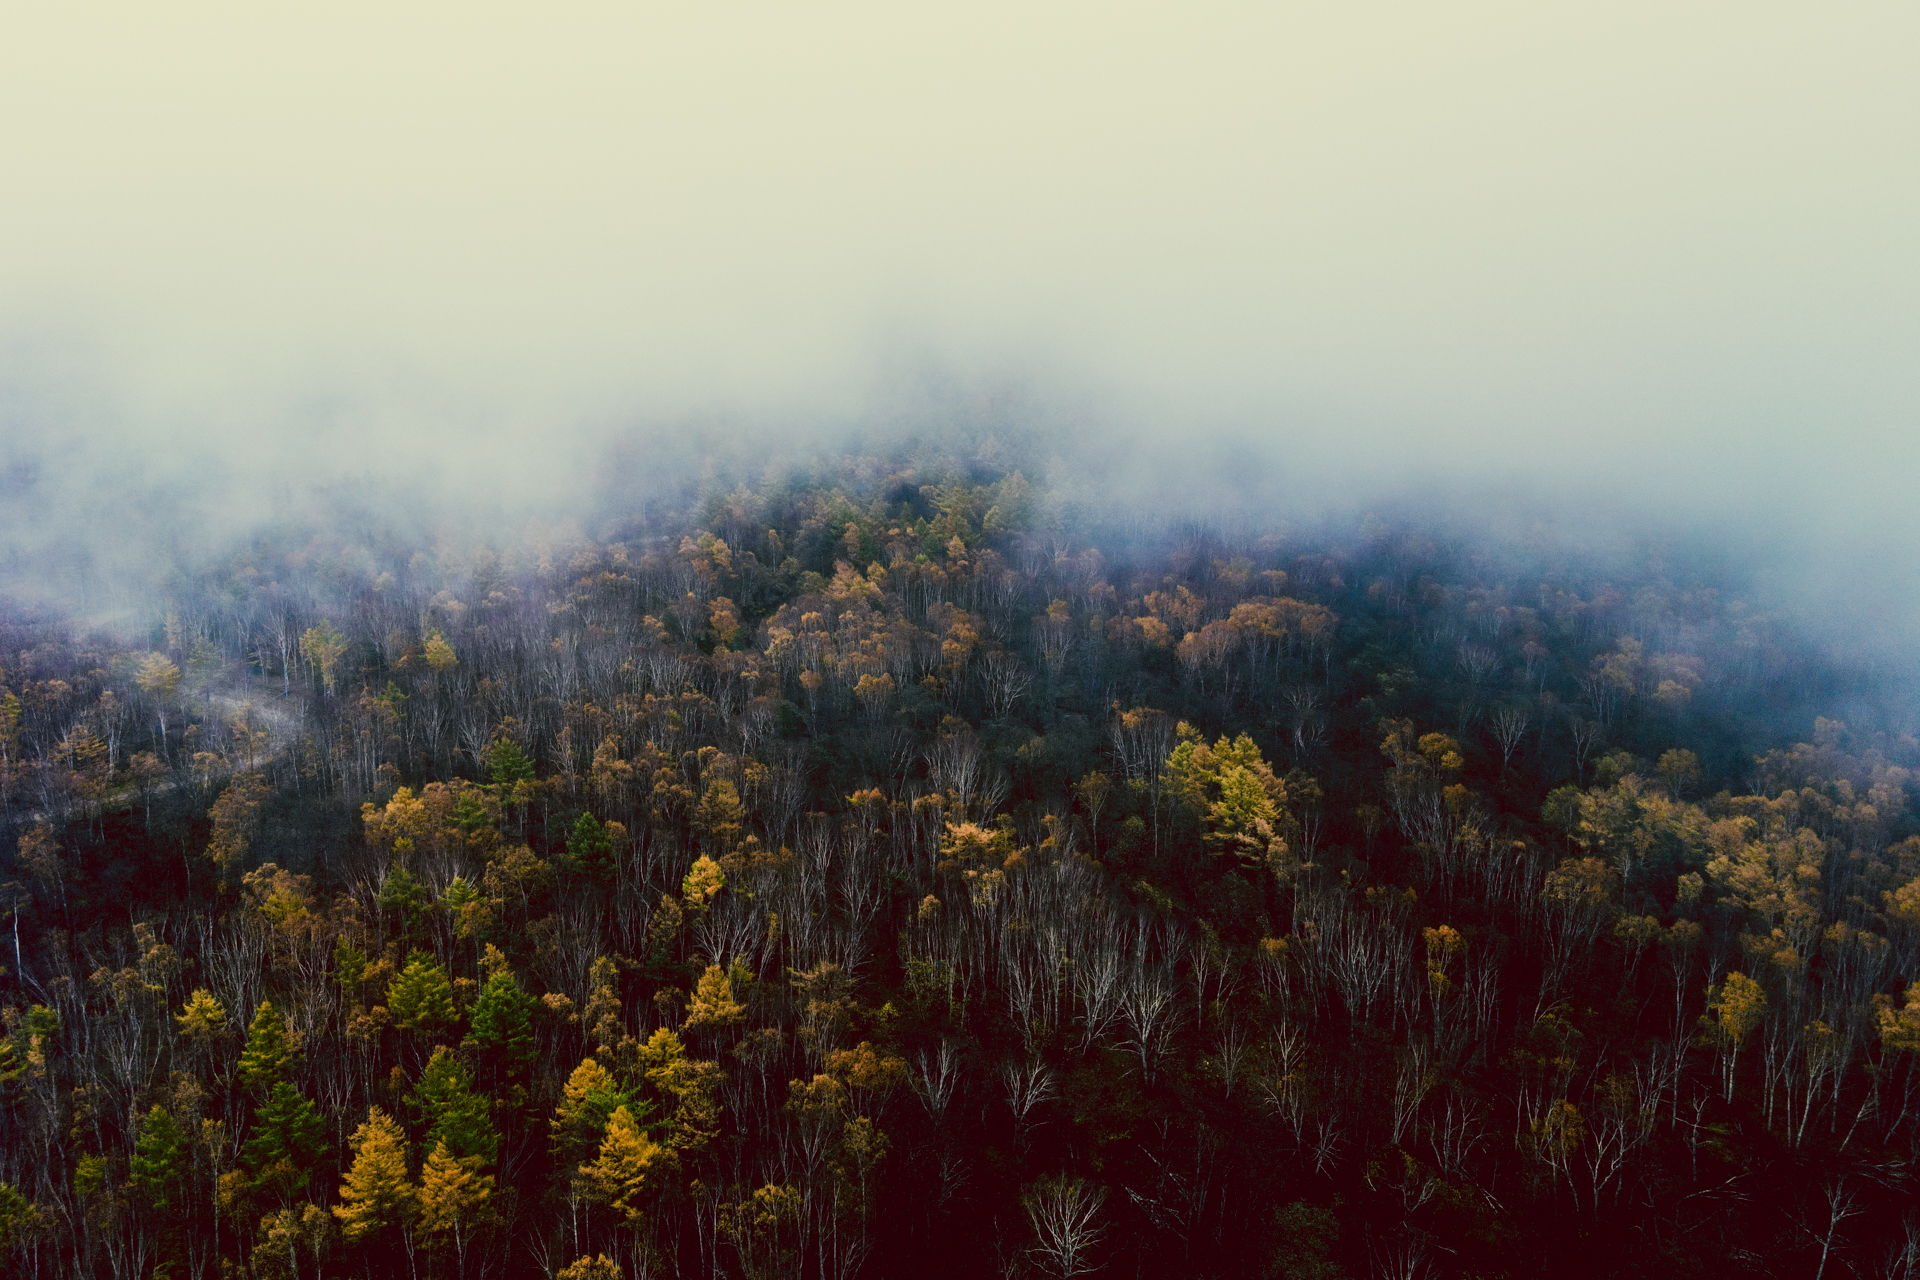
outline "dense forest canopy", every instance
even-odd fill
[[[1065,484],[1018,451],[873,449],[801,468],[729,470],[586,522],[531,525],[513,537],[425,536],[374,518],[273,526],[168,582],[132,641],[17,607],[0,622],[0,865],[9,933],[0,940],[0,1251],[21,1276],[792,1276],[1165,1274],[1273,1277],[1912,1273],[1920,1267],[1911,1161],[1920,1130],[1919,746],[1890,677],[1835,654],[1746,595],[1724,566],[1648,542],[1601,556],[1570,541],[1404,515],[1343,522],[1169,522],[1062,500]]]

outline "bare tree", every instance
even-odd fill
[[[1031,1252],[1047,1267],[1048,1273],[1064,1280],[1093,1272],[1090,1255],[1105,1232],[1105,1226],[1096,1221],[1108,1193],[1105,1187],[1063,1174],[1035,1182],[1022,1190],[1021,1200],[1037,1241]]]
[[[1014,654],[1001,651],[990,655],[983,665],[983,676],[990,715],[996,719],[1005,718],[1031,687],[1032,678],[1022,661]]]
[[[1531,708],[1524,703],[1506,702],[1495,708],[1490,721],[1495,740],[1501,751],[1503,771],[1508,765],[1531,721]]]

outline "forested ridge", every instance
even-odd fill
[[[1035,461],[873,453],[677,491],[594,527],[537,525],[492,539],[414,536],[372,517],[274,530],[170,583],[136,643],[16,608],[0,628],[0,866],[9,933],[0,936],[0,1257],[19,1276],[1074,1276],[1914,1275],[1920,1268],[1912,1161],[1919,1111],[1920,847],[1912,724],[1880,713],[1893,688],[1752,603],[1718,563],[1648,543],[1624,555],[1409,516],[1293,527],[1120,521],[1060,499]]]

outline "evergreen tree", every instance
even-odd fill
[[[742,1022],[745,1017],[745,1009],[734,997],[731,975],[718,965],[709,965],[697,982],[688,1010],[684,1030],[690,1033],[705,1030],[723,1031]]]
[[[183,1036],[196,1043],[209,1043],[218,1038],[226,1028],[226,1011],[219,1001],[205,988],[196,988],[175,1019]]]
[[[244,1087],[258,1096],[270,1095],[277,1084],[286,1078],[291,1070],[293,1059],[284,1020],[269,1000],[263,1000],[250,1027],[247,1041],[239,1061],[239,1076]]]
[[[0,1104],[9,1101],[17,1094],[20,1082],[26,1071],[25,1061],[12,1036],[0,1035]]]
[[[448,1147],[456,1159],[490,1165],[497,1155],[499,1139],[491,1120],[488,1098],[472,1089],[471,1078],[454,1053],[442,1046],[437,1048],[409,1099],[418,1110],[426,1133],[424,1145]]]
[[[503,738],[487,751],[486,759],[492,782],[504,792],[511,792],[517,786],[531,781],[534,776],[534,767],[516,743]]]
[[[284,1079],[276,1084],[266,1103],[255,1111],[253,1130],[242,1148],[241,1166],[250,1177],[256,1192],[287,1200],[303,1186],[325,1148],[323,1119],[315,1106]]]
[[[164,1217],[176,1206],[182,1190],[181,1181],[189,1152],[188,1139],[170,1112],[156,1104],[142,1121],[135,1141],[130,1170],[130,1181],[137,1193],[154,1214]]]
[[[10,1251],[14,1243],[30,1229],[36,1216],[35,1207],[30,1199],[11,1184],[0,1182],[0,1256]]]
[[[479,792],[469,789],[461,792],[456,801],[453,816],[453,826],[470,847],[483,847],[495,839],[493,818]]]
[[[395,979],[388,993],[388,1006],[394,1025],[402,1030],[429,1032],[452,1025],[458,1017],[453,1003],[451,983],[445,971],[426,953],[416,952],[400,975]]]
[[[402,938],[418,939],[432,902],[431,893],[397,860],[392,864],[383,880],[377,900],[380,910],[398,921]]]
[[[497,1085],[517,1083],[524,1077],[536,1051],[532,1027],[532,1016],[536,1001],[520,985],[512,973],[502,969],[487,980],[473,1010],[469,1033],[464,1042],[478,1051],[483,1070]]]
[[[588,880],[596,886],[604,887],[612,885],[614,873],[611,839],[605,828],[590,812],[582,812],[571,827],[567,840],[567,853]]]

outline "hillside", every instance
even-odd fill
[[[11,948],[0,984],[0,1248],[21,1276],[941,1276],[1912,1275],[1920,1262],[1910,1165],[1920,1126],[1920,844],[1912,725],[1883,717],[1898,690],[1769,614],[1715,558],[1648,541],[1606,554],[1542,532],[1521,540],[1417,516],[1228,530],[1082,512],[1013,463],[875,453],[746,481],[729,479],[599,521],[476,538],[407,536],[375,520],[272,529],[169,583],[134,643],[16,610],[0,630],[0,781]]]

